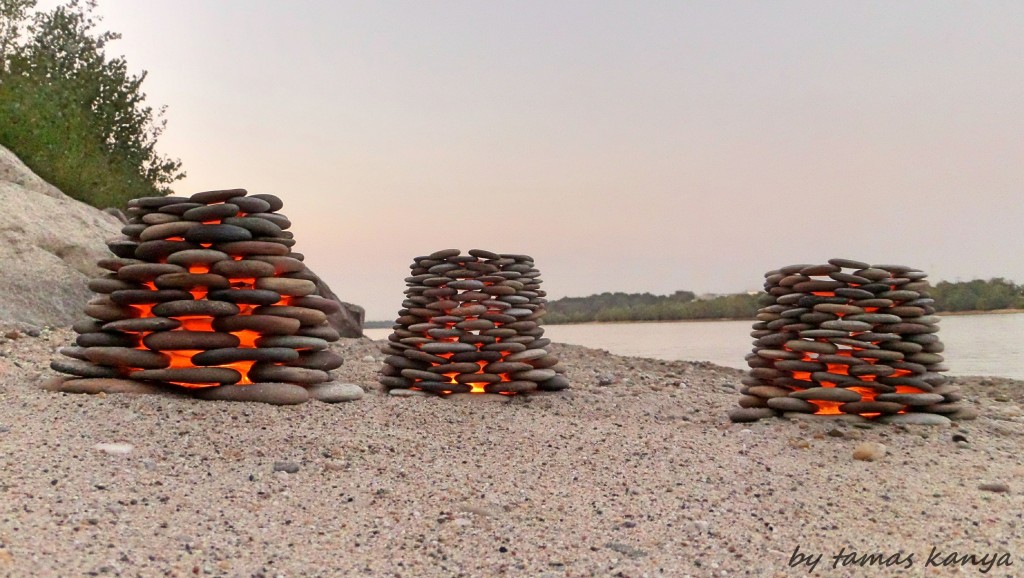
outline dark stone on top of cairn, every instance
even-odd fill
[[[751,369],[743,382],[739,407],[728,413],[732,422],[748,422],[771,416],[855,419],[865,419],[886,423],[949,423],[950,419],[971,419],[976,413],[962,404],[958,388],[946,383],[943,346],[937,335],[940,318],[936,315],[924,272],[902,265],[875,265],[847,259],[833,259],[824,265],[800,264],[785,267],[765,273],[766,305],[758,310],[752,333],[754,348],[745,359]]]
[[[416,258],[406,279],[406,299],[383,351],[387,355],[379,382],[388,390],[417,390],[439,394],[462,393],[512,394],[561,390],[570,386],[563,367],[545,348],[549,344],[538,321],[545,315],[546,292],[540,289],[541,280],[532,258],[526,255],[501,254],[475,249],[464,255],[457,249],[447,249]]]
[[[284,206],[274,195],[247,196],[245,189],[201,192],[189,197],[147,197],[128,202],[129,221],[122,230],[126,237],[107,243],[117,257],[100,263],[108,272],[91,281],[88,287],[99,294],[84,310],[93,319],[76,323],[77,346],[61,350],[68,358],[55,360],[50,368],[73,377],[47,381],[48,389],[67,392],[139,392],[156,391],[191,392],[203,399],[255,401],[278,404],[296,404],[310,398],[303,388],[331,381],[330,371],[342,365],[342,359],[326,348],[340,336],[327,317],[342,305],[323,298],[315,282],[296,274],[315,279],[291,248],[290,220],[275,212]],[[145,385],[135,388],[124,386],[133,382]]]

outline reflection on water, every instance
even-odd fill
[[[545,326],[545,336],[556,342],[569,343],[607,350],[615,354],[674,360],[708,361],[725,366],[745,368],[744,357],[751,349],[751,321],[710,321],[703,322],[630,323],[612,324],[558,325]],[[939,335],[946,346],[946,364],[951,368],[950,375],[987,375],[1024,379],[1024,314],[996,314],[991,315],[949,316],[943,318]],[[369,329],[365,334],[374,339],[385,339],[391,329]]]

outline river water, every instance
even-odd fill
[[[677,322],[557,325],[545,326],[545,336],[556,342],[568,343],[603,349],[615,354],[670,360],[708,361],[723,366],[746,368],[744,357],[751,350],[751,321],[689,321]],[[943,316],[938,334],[946,347],[944,354],[950,375],[980,375],[1009,377],[1024,380],[1024,314]],[[365,334],[374,339],[385,339],[390,329],[368,329]]]

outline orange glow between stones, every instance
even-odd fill
[[[170,357],[170,368],[191,368],[196,367],[190,359],[195,355],[202,352],[202,350],[180,350],[178,351],[165,351],[164,354]]]
[[[815,400],[811,400],[809,402],[819,407],[819,409],[813,413],[819,415],[840,415],[844,413],[838,408],[843,403],[838,402]]]
[[[181,329],[191,331],[213,331],[212,324],[213,318],[206,316],[190,316],[176,318],[182,322]]]
[[[249,379],[249,373],[252,367],[255,362],[251,361],[241,361],[218,366],[238,370],[242,376],[241,380],[237,383],[240,385],[246,385],[254,383]]]
[[[183,316],[175,318],[181,322],[181,327],[172,331],[214,331],[212,325],[214,318],[210,316]],[[200,367],[193,364],[191,358],[203,350],[180,350],[178,351],[161,351],[170,358],[169,368],[191,368]],[[241,361],[217,366],[232,369],[240,372],[242,376],[239,385],[252,384],[249,373],[254,363],[253,361]],[[239,338],[239,348],[255,348],[257,339],[262,336],[259,332],[248,330],[231,332]],[[230,278],[229,283],[232,288],[241,289],[253,289],[255,284],[256,278]],[[152,310],[157,304],[134,304],[130,306],[139,312],[138,318],[155,317]],[[194,274],[210,273],[210,266],[206,264],[194,264],[188,267],[188,272]],[[196,301],[206,299],[208,292],[207,288],[198,287],[188,291]],[[210,387],[220,385],[215,383],[198,383],[170,382],[188,388]],[[251,315],[257,306],[244,304],[239,304],[239,315]],[[153,280],[140,283],[150,290],[158,290]],[[274,305],[289,305],[291,297],[284,296]],[[152,332],[147,331],[137,333],[143,339]],[[141,342],[136,349],[149,350]],[[233,259],[240,260],[242,256],[231,255]],[[184,240],[181,238],[172,238],[171,240]]]
[[[240,338],[240,348],[256,348],[255,341],[261,336],[258,332],[250,330],[242,330],[231,333]]]
[[[818,415],[839,415],[843,413],[838,407],[843,403],[818,400],[807,400],[819,408],[813,414]],[[856,392],[862,396],[862,402],[868,402],[875,401],[879,392],[873,389],[864,387],[850,387],[849,390]],[[827,372],[839,375],[849,375],[850,366],[842,364],[827,364]],[[925,393],[922,389],[910,386],[895,386],[895,392],[912,394]],[[810,372],[792,372],[792,377],[797,380],[811,382],[813,380]],[[856,378],[863,382],[876,382],[876,375],[863,375]],[[805,353],[801,361],[817,362],[817,354]],[[912,375],[911,371],[903,369],[898,369],[891,376],[896,377]],[[834,354],[852,357],[852,352],[860,349],[841,349]],[[839,387],[838,383],[828,382],[821,382],[818,387]],[[876,413],[859,413],[864,417],[874,417],[882,414]],[[905,409],[899,413],[906,413]]]

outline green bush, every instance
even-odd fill
[[[72,197],[96,207],[123,206],[130,198],[159,194],[129,163],[109,154],[95,134],[91,126],[88,110],[80,104],[66,101],[65,96],[55,85],[39,83],[28,77],[7,77],[0,85],[0,143],[7,147],[41,177]]]
[[[180,161],[159,155],[154,147],[165,126],[161,110],[155,111],[145,104],[145,95],[140,89],[147,73],[132,76],[123,57],[109,58],[106,53],[108,43],[119,38],[117,33],[96,31],[95,0],[72,0],[47,12],[32,12],[35,0],[0,0],[0,142],[21,158],[36,173],[71,196],[96,207],[121,206],[131,198],[169,193],[169,184],[184,177]]]

